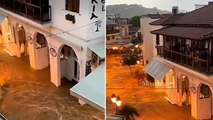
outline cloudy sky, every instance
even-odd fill
[[[179,6],[179,9],[183,10],[190,11],[195,9],[195,4],[208,4],[208,1],[211,1],[209,0],[106,0],[106,4],[108,5],[119,4],[139,4],[144,6],[145,7],[151,8],[156,7],[162,10],[167,10],[171,11],[173,5],[174,6]]]

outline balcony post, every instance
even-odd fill
[[[195,43],[194,45],[194,40],[191,40],[192,45],[191,43],[192,49],[192,68],[195,69],[194,66],[195,66],[194,63],[195,65],[194,52],[195,52],[194,47]]]
[[[157,51],[157,55],[160,55],[159,51],[160,52],[158,45],[159,47],[159,36],[160,35],[156,34],[156,45]]]
[[[210,53],[209,50],[210,52],[210,40],[208,38],[207,43],[208,47],[207,48],[207,72],[209,73],[210,72],[209,67],[210,63],[209,65],[210,59],[210,55],[209,57]]]

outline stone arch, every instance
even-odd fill
[[[74,50],[76,49],[70,46],[65,44],[61,44],[59,48],[58,49],[57,55],[58,67],[59,75],[58,73],[59,78],[58,81],[60,87],[61,83],[61,79],[64,78],[68,79],[69,81],[74,80],[78,82],[79,81],[80,69],[79,58],[77,50]]]

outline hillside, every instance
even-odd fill
[[[158,12],[159,13],[170,13],[167,11],[163,11],[156,8],[157,7],[152,8],[148,8],[144,7],[141,5],[133,4],[129,5],[125,4],[121,4],[119,5],[110,5],[106,6],[107,12],[110,14],[114,13],[115,14],[119,14],[122,16],[120,17],[130,18],[134,16],[139,16],[149,14],[154,14]]]

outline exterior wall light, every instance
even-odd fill
[[[117,96],[113,93],[111,97],[112,104],[113,102],[116,106],[116,115],[118,111],[118,107],[121,106],[122,102],[119,96]]]

